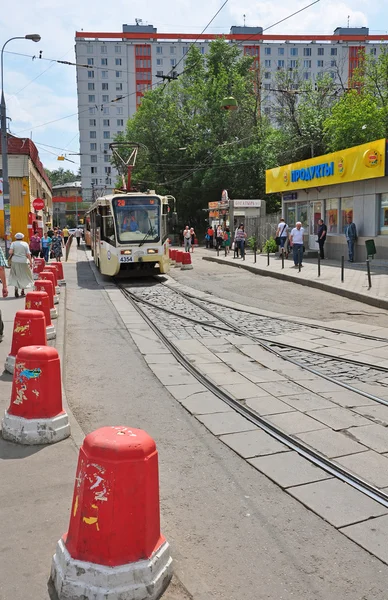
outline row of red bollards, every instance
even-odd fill
[[[50,578],[60,600],[124,600],[156,600],[162,596],[172,576],[172,561],[168,544],[160,531],[158,455],[154,441],[145,431],[120,426],[101,428],[85,437],[79,456],[68,532],[59,540],[52,562]],[[64,282],[61,263],[45,265],[43,261],[34,264],[35,290],[26,294],[26,309],[16,312],[11,349],[4,368],[14,374],[10,403],[2,422],[3,439],[26,445],[49,444],[61,441],[71,435],[68,414],[63,410],[60,360],[56,349],[47,345],[47,339],[56,335],[51,320],[59,288],[58,281]]]
[[[180,268],[183,270],[188,270],[193,269],[190,252],[186,252],[178,249],[169,248],[169,253],[170,265],[176,268]]]

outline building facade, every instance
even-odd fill
[[[318,220],[322,218],[327,226],[327,237],[325,254],[330,258],[339,259],[347,254],[345,229],[349,215],[356,225],[358,234],[355,256],[356,261],[366,260],[366,240],[374,240],[378,258],[388,259],[388,183],[387,140],[382,139],[308,160],[281,166],[266,172],[266,193],[282,193],[282,213],[288,225],[292,227],[297,221],[301,221],[305,231],[305,247],[311,250],[318,250],[317,238]]]
[[[66,226],[73,227],[83,222],[83,217],[85,210],[82,197],[82,185],[80,181],[75,181],[56,185],[52,187],[53,199],[53,225],[62,228]]]
[[[20,231],[24,234],[27,242],[34,229],[43,232],[46,222],[50,221],[52,216],[52,198],[51,183],[39,158],[38,150],[32,140],[8,135],[8,165],[10,196],[10,212],[11,236]],[[4,210],[0,210],[0,237],[4,238]],[[35,199],[41,199],[45,205],[42,209],[36,210],[33,205]],[[0,169],[2,166],[2,159],[0,154]]]
[[[254,67],[259,69],[261,82],[261,107],[264,114],[273,119],[274,95],[277,84],[276,74],[284,70],[298,71],[302,81],[316,81],[325,73],[329,74],[341,90],[346,88],[359,62],[360,50],[377,57],[388,40],[388,35],[369,35],[369,28],[337,28],[332,35],[282,35],[264,34],[261,27],[232,27],[228,35],[204,34],[160,33],[151,25],[123,25],[123,32],[76,32],[77,85],[81,162],[81,176],[85,200],[91,200],[94,188],[102,192],[111,190],[116,183],[117,173],[111,164],[111,153],[108,147],[116,134],[125,131],[126,120],[134,114],[144,93],[161,81],[162,76],[180,74],[185,67],[185,57],[191,45],[195,44],[202,54],[206,54],[211,41],[220,36],[239,47],[242,53],[252,57]]]

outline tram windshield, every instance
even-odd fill
[[[125,196],[114,198],[112,202],[116,224],[118,243],[146,243],[159,241],[160,237],[160,199],[156,197],[138,196]]]

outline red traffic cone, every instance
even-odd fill
[[[158,465],[158,456],[154,440],[145,431],[123,427],[104,427],[86,436],[80,451],[68,533],[59,540],[52,564],[51,577],[60,600],[88,598],[104,598],[114,600],[121,598],[158,600],[167,587],[172,575],[172,562],[168,544],[160,532]]]
[[[51,282],[53,286],[54,295],[53,300],[54,304],[58,304],[59,303],[59,299],[57,293],[58,286],[55,285],[56,278],[53,272],[45,269],[41,273],[40,272],[39,279],[43,280],[47,280]]]
[[[39,278],[39,274],[43,269],[44,271],[45,264],[45,260],[42,258],[35,257],[37,258],[34,258],[33,267],[33,275],[34,279],[38,279]]]
[[[10,353],[6,359],[4,368],[8,372],[14,374],[15,360],[17,353],[21,347],[28,346],[33,344],[40,345],[47,345],[46,324],[44,313],[39,310],[20,310],[15,314],[12,342]]]
[[[51,319],[55,319],[59,316],[57,310],[54,305],[54,298],[55,298],[53,285],[51,280],[45,279],[37,279],[35,283],[34,287],[36,291],[41,291],[46,292],[49,297],[50,313]]]
[[[55,292],[56,294],[60,294],[60,291],[58,283],[58,273],[57,269],[54,265],[50,264],[47,264],[43,272],[51,272],[54,276],[54,286]]]
[[[61,262],[57,261],[52,261],[50,264],[50,265],[55,267],[57,271],[57,276],[58,284],[61,285],[65,284],[65,280],[63,270],[63,266]]]
[[[177,250],[172,248],[170,250],[170,263],[173,267],[175,265],[176,261],[176,254]]]
[[[175,267],[177,268],[181,268],[182,265],[183,255],[185,252],[180,250],[176,250],[175,261]]]
[[[2,421],[2,435],[4,439],[28,445],[54,443],[66,438],[70,435],[70,428],[67,414],[63,411],[60,363],[57,350],[51,346],[23,346],[18,352],[16,358],[10,405]]]
[[[28,309],[40,310],[44,313],[46,322],[46,334],[48,340],[53,339],[56,337],[55,329],[51,321],[50,308],[49,298],[46,292],[38,291],[32,291],[27,293],[25,301],[25,308]]]
[[[186,270],[193,269],[193,266],[191,260],[191,256],[190,252],[184,252],[183,255],[182,259],[182,263],[181,270]]]

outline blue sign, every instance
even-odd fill
[[[291,172],[291,182],[294,183],[300,181],[310,181],[314,179],[319,179],[325,177],[329,177],[334,176],[334,161],[329,163],[324,163],[317,165],[305,168],[293,170]]]

